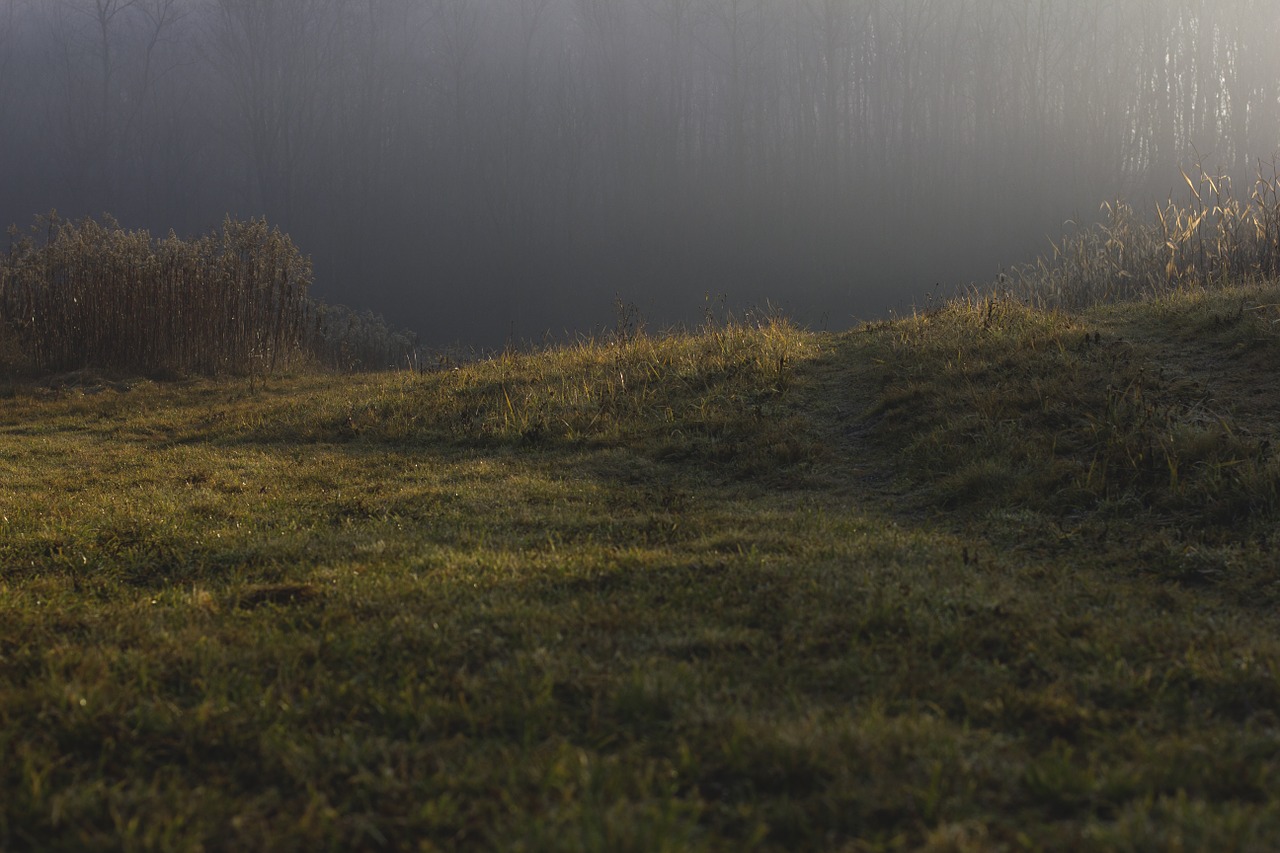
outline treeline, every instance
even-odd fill
[[[571,0],[0,0],[0,129],[0,215],[16,220],[52,206],[84,213],[116,210],[125,221],[203,228],[227,211],[267,215],[314,253],[323,291],[388,310],[433,336],[505,335],[606,316],[616,294],[658,312],[694,309],[708,290],[745,298],[782,297],[801,315],[818,305],[872,311],[902,287],[929,287],[936,277],[983,276],[1039,250],[1065,219],[1095,211],[1098,199],[1127,196],[1137,205],[1164,199],[1194,151],[1216,170],[1245,177],[1273,154],[1280,138],[1280,76],[1273,61],[1280,5],[1246,0]]]

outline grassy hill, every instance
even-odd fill
[[[1280,846],[1280,566],[1277,559],[1280,287],[1267,283],[1058,314],[1006,299],[967,300],[840,334],[811,334],[768,320],[657,338],[641,334],[415,373],[153,383],[78,373],[0,390],[0,849],[990,850],[1167,849],[1270,850]]]

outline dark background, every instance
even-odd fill
[[[739,310],[769,302],[806,324],[838,328],[920,302],[933,290],[993,279],[1001,268],[1046,251],[1067,220],[1090,221],[1103,200],[1125,197],[1141,205],[1187,192],[1177,169],[1198,155],[1210,169],[1232,174],[1245,198],[1259,160],[1269,163],[1280,141],[1280,4],[1268,0],[304,0],[0,0],[0,224],[26,227],[50,208],[72,217],[110,212],[124,225],[189,236],[215,228],[225,216],[264,216],[290,233],[315,264],[318,297],[376,311],[421,333],[426,344],[490,345],[591,331],[615,323],[615,299],[634,304],[652,326],[699,321],[709,302]]]

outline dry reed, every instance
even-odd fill
[[[172,234],[157,241],[145,230],[127,231],[112,219],[68,221],[54,214],[41,217],[29,236],[11,230],[11,248],[0,259],[0,321],[17,340],[30,368],[42,372],[95,368],[106,370],[209,375],[266,373],[300,356],[312,309],[306,293],[311,282],[311,265],[288,237],[262,220],[225,221],[220,232],[185,241]]]
[[[1260,165],[1248,200],[1234,196],[1230,178],[1210,175],[1197,163],[1191,171],[1181,172],[1188,189],[1188,202],[1182,206],[1171,200],[1155,207],[1153,219],[1143,219],[1127,201],[1103,203],[1104,221],[1078,230],[1051,244],[1051,253],[1000,276],[999,289],[1032,305],[1045,308],[1079,309],[1095,304],[1153,297],[1186,289],[1218,286],[1226,282],[1275,277],[1280,271],[1280,178],[1275,161]]]

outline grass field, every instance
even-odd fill
[[[811,334],[768,319],[660,337],[641,334],[416,373],[154,383],[82,373],[0,387],[0,849],[951,850],[1272,850],[1280,848],[1280,457],[1280,289],[1269,283],[1061,314],[1032,310],[1011,299],[976,299],[841,334]]]

